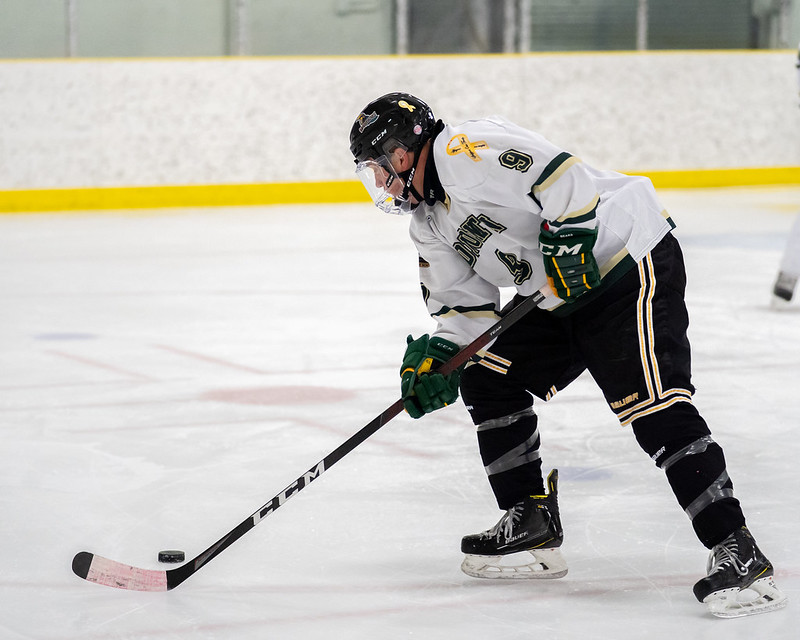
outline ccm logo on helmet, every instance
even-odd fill
[[[379,140],[387,134],[387,130],[385,129],[380,133],[373,139],[372,140],[370,144],[374,146]]]

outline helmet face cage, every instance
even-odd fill
[[[407,197],[408,190],[404,175],[399,174],[393,165],[391,160],[394,150],[406,148],[395,141],[391,141],[385,145],[390,151],[376,158],[371,158],[358,162],[356,166],[356,174],[362,182],[376,207],[387,213],[398,214],[410,213],[412,207]]]

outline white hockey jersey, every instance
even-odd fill
[[[437,176],[446,194],[445,202],[421,203],[413,212],[409,232],[419,252],[421,284],[428,310],[439,326],[433,334],[465,346],[498,320],[501,288],[514,288],[519,295],[530,296],[547,283],[538,241],[541,224],[546,220],[552,229],[575,227],[598,228],[598,237],[593,251],[605,284],[641,260],[674,226],[659,201],[650,179],[595,169],[536,134],[497,116],[453,126],[445,125],[433,141],[432,156]],[[554,296],[548,296],[540,307],[565,312],[580,302],[567,305]]]

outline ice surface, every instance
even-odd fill
[[[800,432],[800,304],[778,313],[768,306],[785,234],[800,208],[800,187],[662,192],[686,252],[697,405],[724,448],[735,487],[760,545],[777,567],[776,580],[791,600],[784,611],[733,621],[713,619],[694,599],[690,587],[704,572],[706,555],[660,472],[613,417],[592,381],[583,376],[549,404],[538,403],[545,469],[558,467],[568,576],[551,582],[496,582],[472,579],[460,573],[459,537],[490,527],[499,518],[477,454],[474,430],[461,402],[417,422],[401,415],[177,589],[166,593],[132,593],[89,584],[70,572],[73,554],[85,550],[144,568],[159,568],[157,550],[174,547],[196,556],[396,400],[405,335],[432,329],[420,299],[407,219],[379,214],[370,205],[178,210],[0,216],[0,639],[349,639],[673,639],[779,640],[797,637],[800,620],[799,484]]]

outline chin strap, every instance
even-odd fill
[[[415,176],[418,162],[420,157],[419,150],[416,150],[414,160],[412,167],[408,170],[402,173],[399,173],[398,176],[405,181],[405,186],[401,195],[402,199],[408,201],[409,194],[413,195],[417,202],[417,204],[423,202],[424,198],[415,188],[412,184]]]
[[[410,184],[409,189],[410,194],[413,195],[417,202],[413,203],[412,207],[416,207],[416,206],[424,201],[423,196]]]

